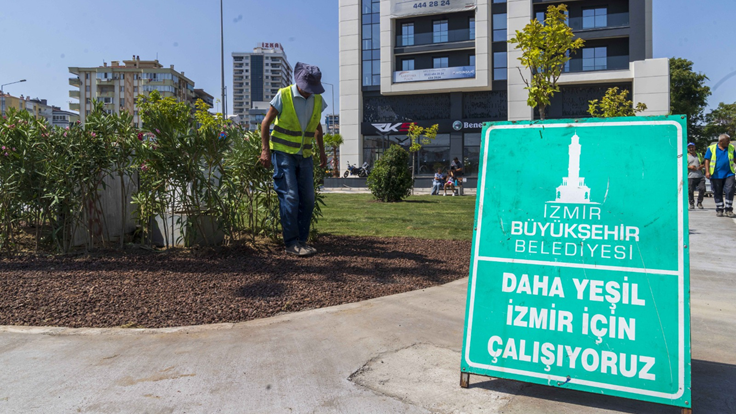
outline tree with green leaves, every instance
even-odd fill
[[[703,136],[704,111],[706,107],[708,98],[711,94],[710,88],[704,84],[709,79],[705,74],[693,71],[693,62],[683,58],[671,58],[669,62],[670,66],[670,113],[677,115],[686,115],[689,140],[695,142],[698,147],[702,149],[705,145],[708,138]]]
[[[557,83],[566,63],[570,60],[570,55],[583,47],[584,43],[582,39],[575,39],[572,29],[568,26],[566,13],[567,7],[564,3],[557,6],[549,6],[545,15],[544,23],[534,19],[521,31],[517,30],[515,36],[508,41],[522,51],[522,56],[518,59],[522,65],[530,70],[530,75],[527,79],[520,69],[520,74],[529,92],[527,103],[532,108],[538,108],[540,119],[544,120],[546,108],[550,105],[551,99],[555,93],[560,91]]]
[[[323,138],[324,145],[331,148],[333,153],[333,177],[339,177],[339,164],[337,156],[337,151],[344,142],[343,137],[339,134],[326,134]]]
[[[726,133],[734,139],[736,139],[736,103],[728,104],[721,102],[718,107],[709,113],[706,117],[706,124],[704,128],[704,141],[713,141],[717,140],[719,135]]]
[[[647,108],[646,104],[639,102],[634,108],[633,101],[627,99],[629,92],[628,90],[623,90],[619,93],[619,87],[614,87],[608,89],[605,95],[600,101],[598,99],[589,101],[589,113],[592,117],[601,118],[622,117],[635,116],[637,113],[645,111]]]
[[[419,126],[414,123],[412,123],[409,128],[408,137],[411,143],[408,151],[412,154],[412,166],[411,170],[412,188],[412,192],[413,194],[416,164],[416,153],[421,150],[423,146],[428,144],[436,138],[438,130],[438,124],[434,124],[433,126],[427,128]]]

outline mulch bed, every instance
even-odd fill
[[[470,241],[438,241],[404,238],[334,237],[327,236],[314,245],[321,252],[314,257],[302,258],[287,256],[282,249],[238,247],[191,251],[150,252],[139,249],[129,249],[124,252],[99,252],[83,257],[44,257],[30,256],[0,259],[0,325],[64,326],[69,327],[138,327],[155,328],[244,321],[272,316],[276,314],[337,305],[439,285],[467,276],[471,246]]]

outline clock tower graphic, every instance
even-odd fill
[[[575,133],[572,138],[569,147],[569,153],[568,174],[563,179],[562,185],[556,188],[556,198],[552,203],[571,204],[598,204],[590,201],[590,188],[585,185],[585,178],[580,176],[580,160],[581,152],[580,137]]]

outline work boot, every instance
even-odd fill
[[[730,218],[734,217],[734,213],[731,211],[726,211],[725,214],[725,216]]]
[[[296,244],[288,247],[286,247],[285,252],[288,254],[294,255],[302,257],[310,255],[309,251],[305,249],[300,245]]]
[[[696,209],[695,208],[695,205],[691,203],[689,205],[689,209],[692,210]]]
[[[717,211],[717,217],[724,217],[724,213],[721,211]]]
[[[703,203],[698,203],[697,205],[698,209],[702,209],[704,208],[702,204]]]

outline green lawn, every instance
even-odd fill
[[[370,194],[325,194],[325,205],[322,209],[324,215],[319,221],[317,228],[319,232],[334,235],[392,237],[410,237],[427,239],[460,240],[471,240],[476,196],[447,197],[422,195],[409,197],[406,201],[397,203],[384,203],[375,201]]]

